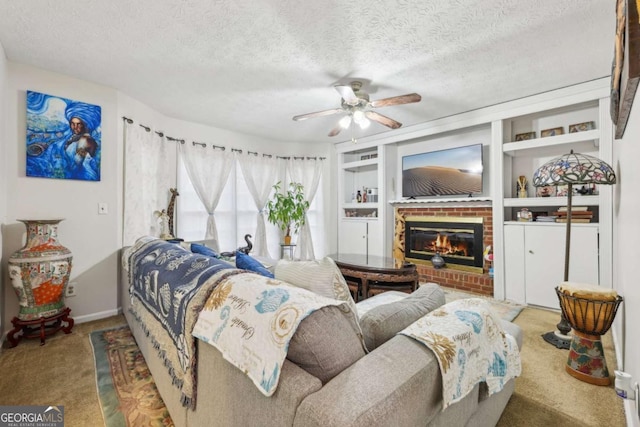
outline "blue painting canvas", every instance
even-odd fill
[[[32,177],[100,181],[101,141],[101,107],[95,105],[31,91],[27,91],[26,140],[26,175]]]

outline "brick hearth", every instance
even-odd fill
[[[488,245],[493,245],[493,235],[492,214],[491,207],[397,207],[395,213],[394,257],[404,259],[404,220],[407,216],[462,217],[483,217],[483,249]],[[416,264],[421,283],[428,282],[433,282],[448,288],[485,295],[493,296],[493,279],[488,275],[489,264],[485,262],[482,274],[478,273],[468,272],[450,268],[435,269],[429,264]]]

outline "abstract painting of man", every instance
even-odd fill
[[[26,144],[27,161],[26,168],[26,176],[65,179],[72,179],[94,181],[100,181],[101,139],[101,107],[64,98],[31,91],[27,91]]]

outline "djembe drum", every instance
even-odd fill
[[[565,282],[555,288],[564,317],[572,327],[574,331],[571,342],[566,368],[567,373],[576,378],[591,384],[600,385],[610,385],[610,380],[603,348],[601,338],[609,329],[615,317],[618,308],[623,299],[613,290],[590,285],[585,285]]]

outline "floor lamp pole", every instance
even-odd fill
[[[564,275],[564,281],[568,281],[569,277],[570,248],[571,236],[572,207],[572,184],[568,184],[568,200],[567,209],[566,232],[565,254]]]
[[[573,185],[569,182],[568,187],[568,197],[567,210],[566,231],[565,256],[564,277],[565,282],[569,280],[570,245],[571,239],[572,204]],[[561,334],[568,335],[571,330],[571,327],[562,313],[560,322],[556,325]]]

